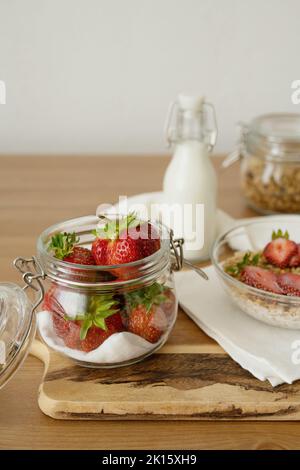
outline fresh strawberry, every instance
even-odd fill
[[[52,251],[55,257],[64,261],[77,264],[88,265],[96,265],[91,251],[87,248],[76,246],[79,240],[75,233],[69,233],[65,232],[63,233],[58,233],[53,236],[52,237],[48,247],[48,251]]]
[[[75,246],[72,253],[64,258],[64,262],[65,261],[72,263],[84,265],[95,265],[95,261],[91,252],[89,249],[83,247]]]
[[[123,331],[124,328],[118,306],[118,301],[113,298],[111,294],[103,294],[91,297],[87,313],[76,316],[75,323],[79,326],[78,339],[80,339],[80,349],[86,352],[90,351],[101,345],[108,337],[117,332]]]
[[[123,331],[124,329],[120,313],[116,313],[105,320],[106,325],[106,329],[98,328],[100,327],[94,325],[89,328],[84,339],[81,339],[82,325],[83,321],[69,321],[61,318],[57,319],[57,316],[53,316],[53,323],[56,333],[63,339],[66,346],[73,349],[77,349],[85,352],[89,352],[97,348],[110,336],[115,333]]]
[[[128,235],[129,237],[137,240],[142,258],[145,258],[151,255],[160,249],[160,240],[158,232],[153,225],[147,222],[141,224],[136,227],[130,228],[128,230]]]
[[[66,321],[68,325],[68,329],[65,334],[61,336],[66,346],[72,349],[81,350],[80,331],[81,327],[80,322],[73,321],[67,320],[63,320]]]
[[[289,262],[289,267],[299,267],[300,265],[300,244],[298,244],[298,250],[296,254],[292,256],[292,257]]]
[[[113,334],[124,330],[122,319],[120,313],[116,313],[109,317],[105,319],[106,326],[106,330],[94,325],[88,331],[84,340],[81,341],[80,349],[84,351],[88,352],[100,346],[107,338]]]
[[[109,239],[100,238],[96,238],[93,243],[92,246],[92,254],[97,265],[107,265],[107,248],[109,243]]]
[[[53,286],[46,292],[43,303],[43,308],[51,313],[52,317],[53,327],[56,334],[65,341],[67,337],[70,343],[73,331],[71,329],[73,322],[66,319],[66,314],[62,306],[57,298],[58,292]]]
[[[115,265],[129,263],[141,259],[141,255],[139,247],[137,241],[130,238],[120,239],[110,242],[108,246],[108,255],[107,260],[109,265]]]
[[[43,308],[51,312],[52,316],[53,327],[58,337],[62,338],[67,347],[88,352],[100,346],[108,337],[117,332],[125,330],[119,310],[119,302],[109,294],[96,295],[91,297],[87,309],[87,313],[69,317],[56,298],[55,289],[52,288],[46,293]]]
[[[64,316],[65,312],[62,306],[56,297],[56,289],[52,286],[45,294],[43,302],[43,309],[51,312],[55,312],[62,316]]]
[[[52,315],[53,327],[57,335],[58,336],[62,338],[66,337],[69,333],[70,327],[71,322],[67,320],[61,315],[57,313],[53,312],[52,311]]]
[[[285,294],[291,296],[296,296],[300,297],[300,275],[292,273],[285,273],[278,276],[278,283]]]
[[[267,261],[273,265],[283,268],[287,267],[292,257],[298,253],[298,248],[296,243],[286,238],[279,237],[281,238],[276,238],[269,243],[268,243],[263,252],[263,255]]]
[[[255,266],[246,266],[241,273],[241,281],[250,286],[270,292],[280,294],[284,294],[278,283],[277,275],[271,271]]]
[[[162,335],[168,324],[164,311],[160,307],[154,306],[148,312],[144,305],[139,305],[131,311],[130,318],[129,316],[128,330],[133,333],[137,335],[142,337],[151,343],[155,343],[159,340]]]
[[[143,258],[137,241],[128,235],[128,230],[139,225],[139,221],[134,214],[129,214],[129,215],[120,219],[108,221],[104,227],[93,232],[97,238],[93,243],[92,250],[97,264],[106,265],[113,265],[129,263]]]
[[[168,321],[163,306],[169,298],[164,294],[165,288],[161,284],[156,283],[151,286],[143,288],[128,294],[126,300],[129,308],[128,329],[131,332],[142,337],[152,343],[156,343],[160,338],[168,325]]]

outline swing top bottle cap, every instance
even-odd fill
[[[179,108],[183,110],[197,111],[201,111],[204,101],[204,96],[196,96],[190,95],[183,93],[182,93],[178,95],[178,99],[177,100]]]

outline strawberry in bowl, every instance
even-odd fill
[[[274,228],[274,220],[279,221],[271,217],[258,221],[235,227],[220,237],[215,243],[212,254],[212,261],[223,286],[230,297],[241,309],[253,317],[271,325],[300,330],[300,222],[297,216],[284,220],[284,228]]]
[[[297,287],[300,283],[300,247],[295,241],[290,240],[288,230],[283,233],[280,228],[278,231],[273,231],[271,239],[267,244],[262,251],[241,253],[231,259],[227,260],[224,266],[225,271],[249,286],[277,294],[286,295],[300,295],[300,289],[298,293]],[[284,286],[290,284],[289,290]]]

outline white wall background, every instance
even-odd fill
[[[159,153],[165,150],[162,131],[168,103],[182,90],[190,90],[205,94],[216,106],[220,133],[217,151],[225,151],[232,148],[235,138],[235,123],[239,120],[247,120],[258,114],[271,111],[287,111],[300,112],[300,108],[291,103],[291,81],[300,78],[299,58],[300,50],[300,0],[0,0],[0,79],[7,83],[7,105],[0,105],[0,153]]]

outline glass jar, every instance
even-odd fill
[[[80,246],[89,247],[94,239],[92,231],[98,227],[99,218],[94,215],[67,221],[53,226],[44,231],[38,239],[37,246],[37,256],[28,259],[17,258],[14,263],[16,267],[21,273],[25,284],[24,288],[8,283],[0,283],[0,387],[6,383],[26,357],[37,327],[41,338],[49,347],[71,358],[78,364],[89,367],[113,367],[127,365],[141,360],[158,350],[167,340],[177,318],[178,303],[174,285],[173,270],[181,269],[183,260],[182,253],[183,239],[174,240],[172,232],[160,223],[151,223],[160,238],[160,249],[146,258],[130,263],[111,266],[79,265],[63,261],[54,257],[47,249],[52,235],[61,232],[75,232]],[[35,299],[31,301],[25,292],[27,289],[35,294]]]
[[[286,213],[300,213],[300,114],[293,114],[275,113],[257,117],[248,125],[241,125],[241,137],[238,150],[227,160],[227,164],[236,158],[241,158],[241,186],[248,206],[263,214]]]

